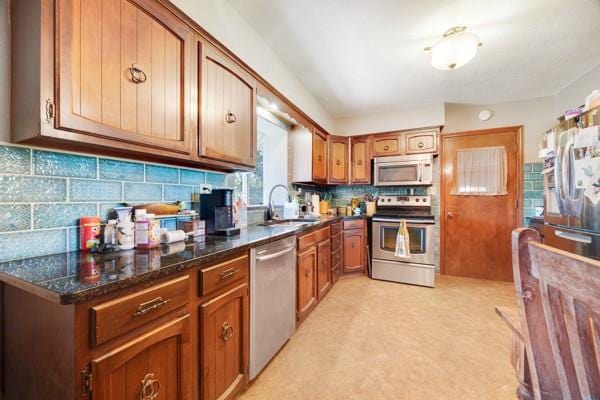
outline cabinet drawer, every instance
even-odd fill
[[[335,251],[341,247],[342,239],[342,232],[339,232],[331,237],[331,245],[332,251]]]
[[[187,304],[189,291],[189,274],[185,276],[165,282],[156,286],[104,303],[91,307],[92,323],[92,336],[95,346],[104,343]]]
[[[331,234],[332,236],[341,231],[341,222],[336,222],[338,223],[335,223],[330,226]]]
[[[309,234],[298,237],[298,252],[306,248],[324,240],[328,239],[330,236],[330,231],[329,226],[318,230]]]
[[[355,229],[359,229],[364,228],[364,220],[362,219],[359,219],[355,220],[344,220],[343,223],[343,229],[346,230]]]
[[[342,259],[342,252],[341,248],[339,248],[332,253],[331,258],[331,264],[334,266],[336,266],[341,263]]]
[[[202,296],[227,286],[232,283],[247,280],[248,274],[248,263],[249,259],[247,253],[241,256],[215,265],[200,271],[200,295]]]

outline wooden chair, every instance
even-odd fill
[[[563,251],[539,243],[539,234],[532,229],[520,228],[513,231],[513,271],[519,306],[520,322],[509,322],[517,336],[522,340],[526,357],[522,362],[525,368],[520,377],[521,386],[518,392],[520,398],[550,399],[573,400],[581,399],[590,400],[600,400],[600,262]],[[506,320],[511,318],[502,309],[496,311]]]

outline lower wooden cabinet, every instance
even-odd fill
[[[332,271],[331,270],[331,243],[329,239],[322,242],[317,245],[317,259],[318,263],[317,276],[317,292],[318,300],[321,300],[331,288],[332,279],[331,278]]]
[[[190,380],[191,371],[189,362],[190,348],[190,317],[186,315],[157,328],[130,341],[110,352],[91,361],[92,383],[89,387],[93,389],[93,398],[105,400],[140,399],[157,399],[180,400],[191,399]]]
[[[317,288],[317,265],[318,259],[316,246],[311,246],[297,254],[297,322],[303,321],[317,304],[318,291]]]
[[[365,246],[366,248],[365,239],[366,236],[363,228],[359,229],[343,230],[343,273],[364,272],[365,270]]]
[[[249,318],[249,305],[248,284],[244,283],[219,295],[200,306],[201,336],[200,350],[201,358],[201,399],[208,400],[227,399],[231,398],[248,383]]]

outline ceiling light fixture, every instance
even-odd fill
[[[466,32],[467,26],[457,26],[449,29],[445,32],[441,40],[433,46],[425,48],[425,51],[429,51],[431,55],[431,64],[434,68],[442,70],[453,70],[466,64],[474,58],[478,49],[482,44],[474,33]]]

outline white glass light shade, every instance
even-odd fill
[[[463,30],[453,32],[445,35],[439,42],[430,49],[431,55],[431,63],[434,68],[442,70],[452,70],[460,67],[466,64],[474,58],[477,52],[478,47],[481,45],[478,36],[472,33]]]

